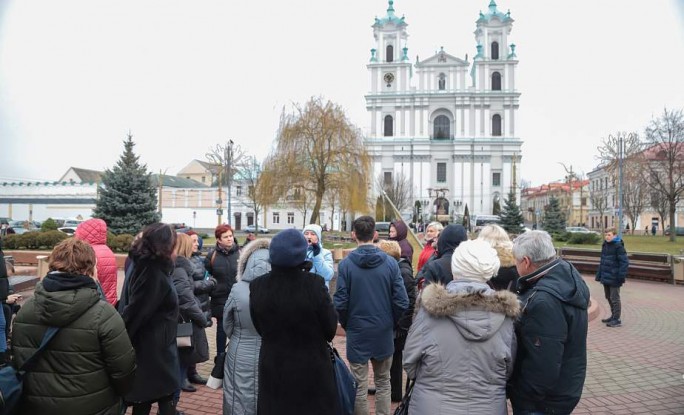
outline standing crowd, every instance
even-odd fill
[[[215,228],[216,245],[202,256],[202,238],[194,232],[178,233],[162,222],[149,225],[135,238],[126,261],[123,289],[117,297],[115,257],[106,246],[106,223],[96,218],[80,224],[75,236],[57,245],[49,258],[49,270],[12,322],[11,358],[2,358],[18,369],[31,358],[44,340],[48,345],[23,376],[23,391],[17,414],[121,415],[129,408],[133,415],[150,414],[155,404],[158,415],[183,414],[176,407],[182,392],[191,393],[208,381],[198,374],[196,365],[211,359],[206,330],[215,324],[217,353],[213,358],[223,369],[223,414],[368,415],[368,393],[374,393],[376,414],[389,415],[392,401],[400,401],[410,390],[409,414],[506,414],[509,399],[515,415],[570,414],[580,399],[585,377],[589,290],[574,266],[557,257],[550,235],[543,231],[529,231],[513,239],[498,225],[487,225],[472,241],[463,225],[428,224],[414,274],[412,246],[407,239],[408,227],[401,221],[391,222],[388,240],[379,240],[373,217],[363,215],[352,222],[352,236],[358,247],[339,263],[334,292],[329,292],[335,271],[331,252],[323,247],[323,231],[319,225],[281,231],[271,239],[250,238],[241,248],[229,224]],[[344,408],[338,395],[331,349],[339,324],[346,332],[346,355],[356,386],[354,408]],[[611,305],[613,326],[620,325],[619,283],[625,282],[621,267],[616,273],[610,260],[603,261],[596,279],[606,285],[606,297]],[[611,239],[603,249],[623,267],[621,241]],[[9,334],[10,319],[0,312],[0,335]],[[0,337],[0,353],[5,353],[6,339]],[[373,386],[369,385],[369,370],[373,370]]]

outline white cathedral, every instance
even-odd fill
[[[463,213],[467,204],[470,215],[491,214],[497,201],[502,205],[513,185],[520,201],[516,180],[519,175],[522,141],[516,133],[520,92],[516,89],[515,76],[518,62],[514,44],[508,41],[513,21],[509,13],[499,11],[494,0],[490,2],[487,13],[480,12],[475,31],[477,53],[471,60],[458,58],[442,50],[425,60],[409,61],[407,43],[407,22],[395,14],[393,0],[389,0],[386,17],[376,19],[372,27],[375,43],[367,68],[370,76],[370,90],[366,97],[367,110],[370,116],[370,127],[364,141],[372,159],[373,183],[381,176],[386,182],[402,176],[411,183],[411,210],[416,201],[420,203],[424,214],[437,214],[455,217]]]

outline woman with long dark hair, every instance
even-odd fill
[[[133,415],[146,415],[150,413],[152,403],[157,402],[160,415],[176,415],[173,393],[180,387],[179,363],[176,339],[179,310],[178,297],[171,278],[171,273],[174,269],[173,252],[176,235],[169,225],[155,222],[144,229],[140,238],[135,241],[130,253],[133,268],[127,283],[123,288],[127,300],[123,307],[122,314],[128,333],[136,353],[137,373],[131,392],[125,395],[126,404],[133,407]]]
[[[217,320],[216,349],[218,354],[224,353],[227,339],[223,326],[223,313],[224,307],[232,287],[236,283],[237,269],[237,262],[239,255],[239,246],[235,241],[233,229],[228,225],[225,224],[215,227],[216,247],[209,253],[205,259],[205,266],[207,270],[216,280],[217,284],[211,293],[211,315]]]

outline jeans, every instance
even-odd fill
[[[621,312],[620,287],[604,285],[604,291],[605,297],[609,303],[611,311],[611,318],[615,320],[620,320]]]
[[[390,415],[390,409],[391,405],[390,398],[391,393],[390,378],[390,370],[392,363],[392,356],[380,361],[373,359],[370,360],[374,374],[374,380],[376,388],[375,401],[376,415]],[[368,415],[369,411],[367,398],[368,388],[368,363],[359,364],[350,362],[350,369],[357,383],[357,390],[354,411],[354,415]]]

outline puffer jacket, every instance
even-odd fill
[[[36,287],[34,297],[26,302],[15,319],[13,331],[13,353],[15,366],[19,367],[36,351],[48,326],[59,327],[59,331],[38,360],[34,369],[24,377],[24,388],[19,413],[25,414],[116,415],[120,413],[120,398],[129,388],[135,375],[135,354],[121,318],[111,305],[100,299],[93,280],[89,277],[50,272]]]
[[[250,284],[253,280],[269,272],[271,268],[268,249],[270,244],[270,239],[257,239],[245,246],[242,250],[238,263],[237,283],[233,287],[224,308],[223,327],[229,341],[224,368],[223,395],[223,415],[257,415],[259,354],[261,346],[261,337],[254,327],[249,308]]]
[[[419,415],[445,415],[449,414],[494,415],[507,413],[505,388],[507,380],[513,370],[516,343],[514,328],[514,320],[521,311],[515,294],[507,291],[494,291],[482,282],[466,280],[454,280],[445,287],[438,284],[431,284],[423,290],[418,306],[419,310],[411,328],[404,349],[403,365],[409,378],[416,379],[408,414]]]
[[[494,247],[500,261],[500,267],[496,275],[489,280],[488,284],[495,290],[508,290],[512,292],[516,292],[517,281],[519,277],[515,263],[515,259],[512,253],[512,242],[504,242],[502,243],[497,243]]]
[[[193,267],[191,276],[193,281],[194,294],[198,301],[201,309],[209,322],[211,318],[210,299],[210,293],[216,285],[216,280],[209,276],[209,275],[205,268],[204,261],[205,261],[200,252],[193,252],[190,261]]]
[[[628,269],[629,263],[628,257],[622,239],[617,236],[610,242],[603,241],[600,263],[595,279],[605,285],[619,287],[624,284]]]
[[[179,320],[193,323],[192,344],[193,348],[187,348],[179,349],[179,359],[182,366],[203,362],[209,359],[209,354],[208,343],[205,331],[207,323],[207,317],[202,311],[193,293],[193,282],[189,274],[193,273],[193,267],[189,259],[181,256],[177,256],[174,269],[172,273],[172,280],[178,297],[179,311]]]
[[[116,259],[111,249],[106,245],[107,237],[107,224],[101,219],[90,219],[79,224],[74,235],[78,239],[82,240],[90,244],[95,252],[97,259],[97,278],[102,288],[104,294],[108,302],[113,305],[117,303],[117,268]]]

